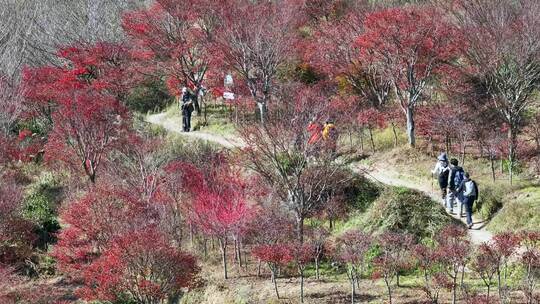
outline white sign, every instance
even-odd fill
[[[234,83],[233,80],[233,78],[231,74],[227,74],[225,77],[224,82],[224,86],[227,87],[232,87]]]
[[[224,92],[223,94],[223,98],[225,99],[234,100],[235,98],[235,97],[234,93],[230,92]]]

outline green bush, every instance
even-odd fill
[[[396,231],[405,232],[416,236],[420,239],[431,238],[445,226],[453,222],[453,218],[449,217],[442,206],[435,202],[425,195],[417,191],[404,188],[388,188],[382,193],[364,215],[364,229],[373,233],[380,233],[386,231]]]
[[[126,104],[129,109],[142,113],[155,112],[159,112],[165,109],[173,100],[171,96],[168,92],[163,82],[161,81],[150,80],[144,83],[133,90],[126,100]]]
[[[346,203],[352,208],[361,212],[365,212],[377,198],[380,194],[380,190],[375,184],[364,177],[359,175],[354,175],[352,179],[345,187],[343,191],[345,198]]]
[[[24,196],[23,209],[23,216],[37,225],[38,243],[39,247],[46,247],[46,245],[55,241],[54,235],[60,228],[57,218],[57,210],[63,194],[63,190],[59,180],[51,172],[43,172],[35,182],[29,185]]]
[[[488,220],[492,218],[503,206],[503,198],[507,189],[503,187],[490,187],[488,186],[480,190],[480,197],[475,203],[473,207],[473,211],[478,214],[482,217],[482,219]]]

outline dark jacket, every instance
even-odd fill
[[[192,97],[193,97],[191,93],[188,91],[187,91],[183,94],[182,99],[182,110],[193,111]]]
[[[463,168],[459,166],[453,166],[450,170],[449,174],[448,187],[451,190],[455,190],[461,185],[456,185],[455,182],[455,176],[457,172],[463,172]]]
[[[449,172],[450,172],[449,168],[444,168],[441,172],[438,177],[438,182],[441,189],[447,188],[448,186],[448,180]]]

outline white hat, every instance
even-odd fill
[[[184,88],[183,86],[182,91],[184,94],[187,90],[187,88],[185,87]]]

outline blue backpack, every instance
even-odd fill
[[[455,172],[453,182],[454,188],[458,188],[460,186],[464,179],[464,170],[461,168],[460,168]]]

